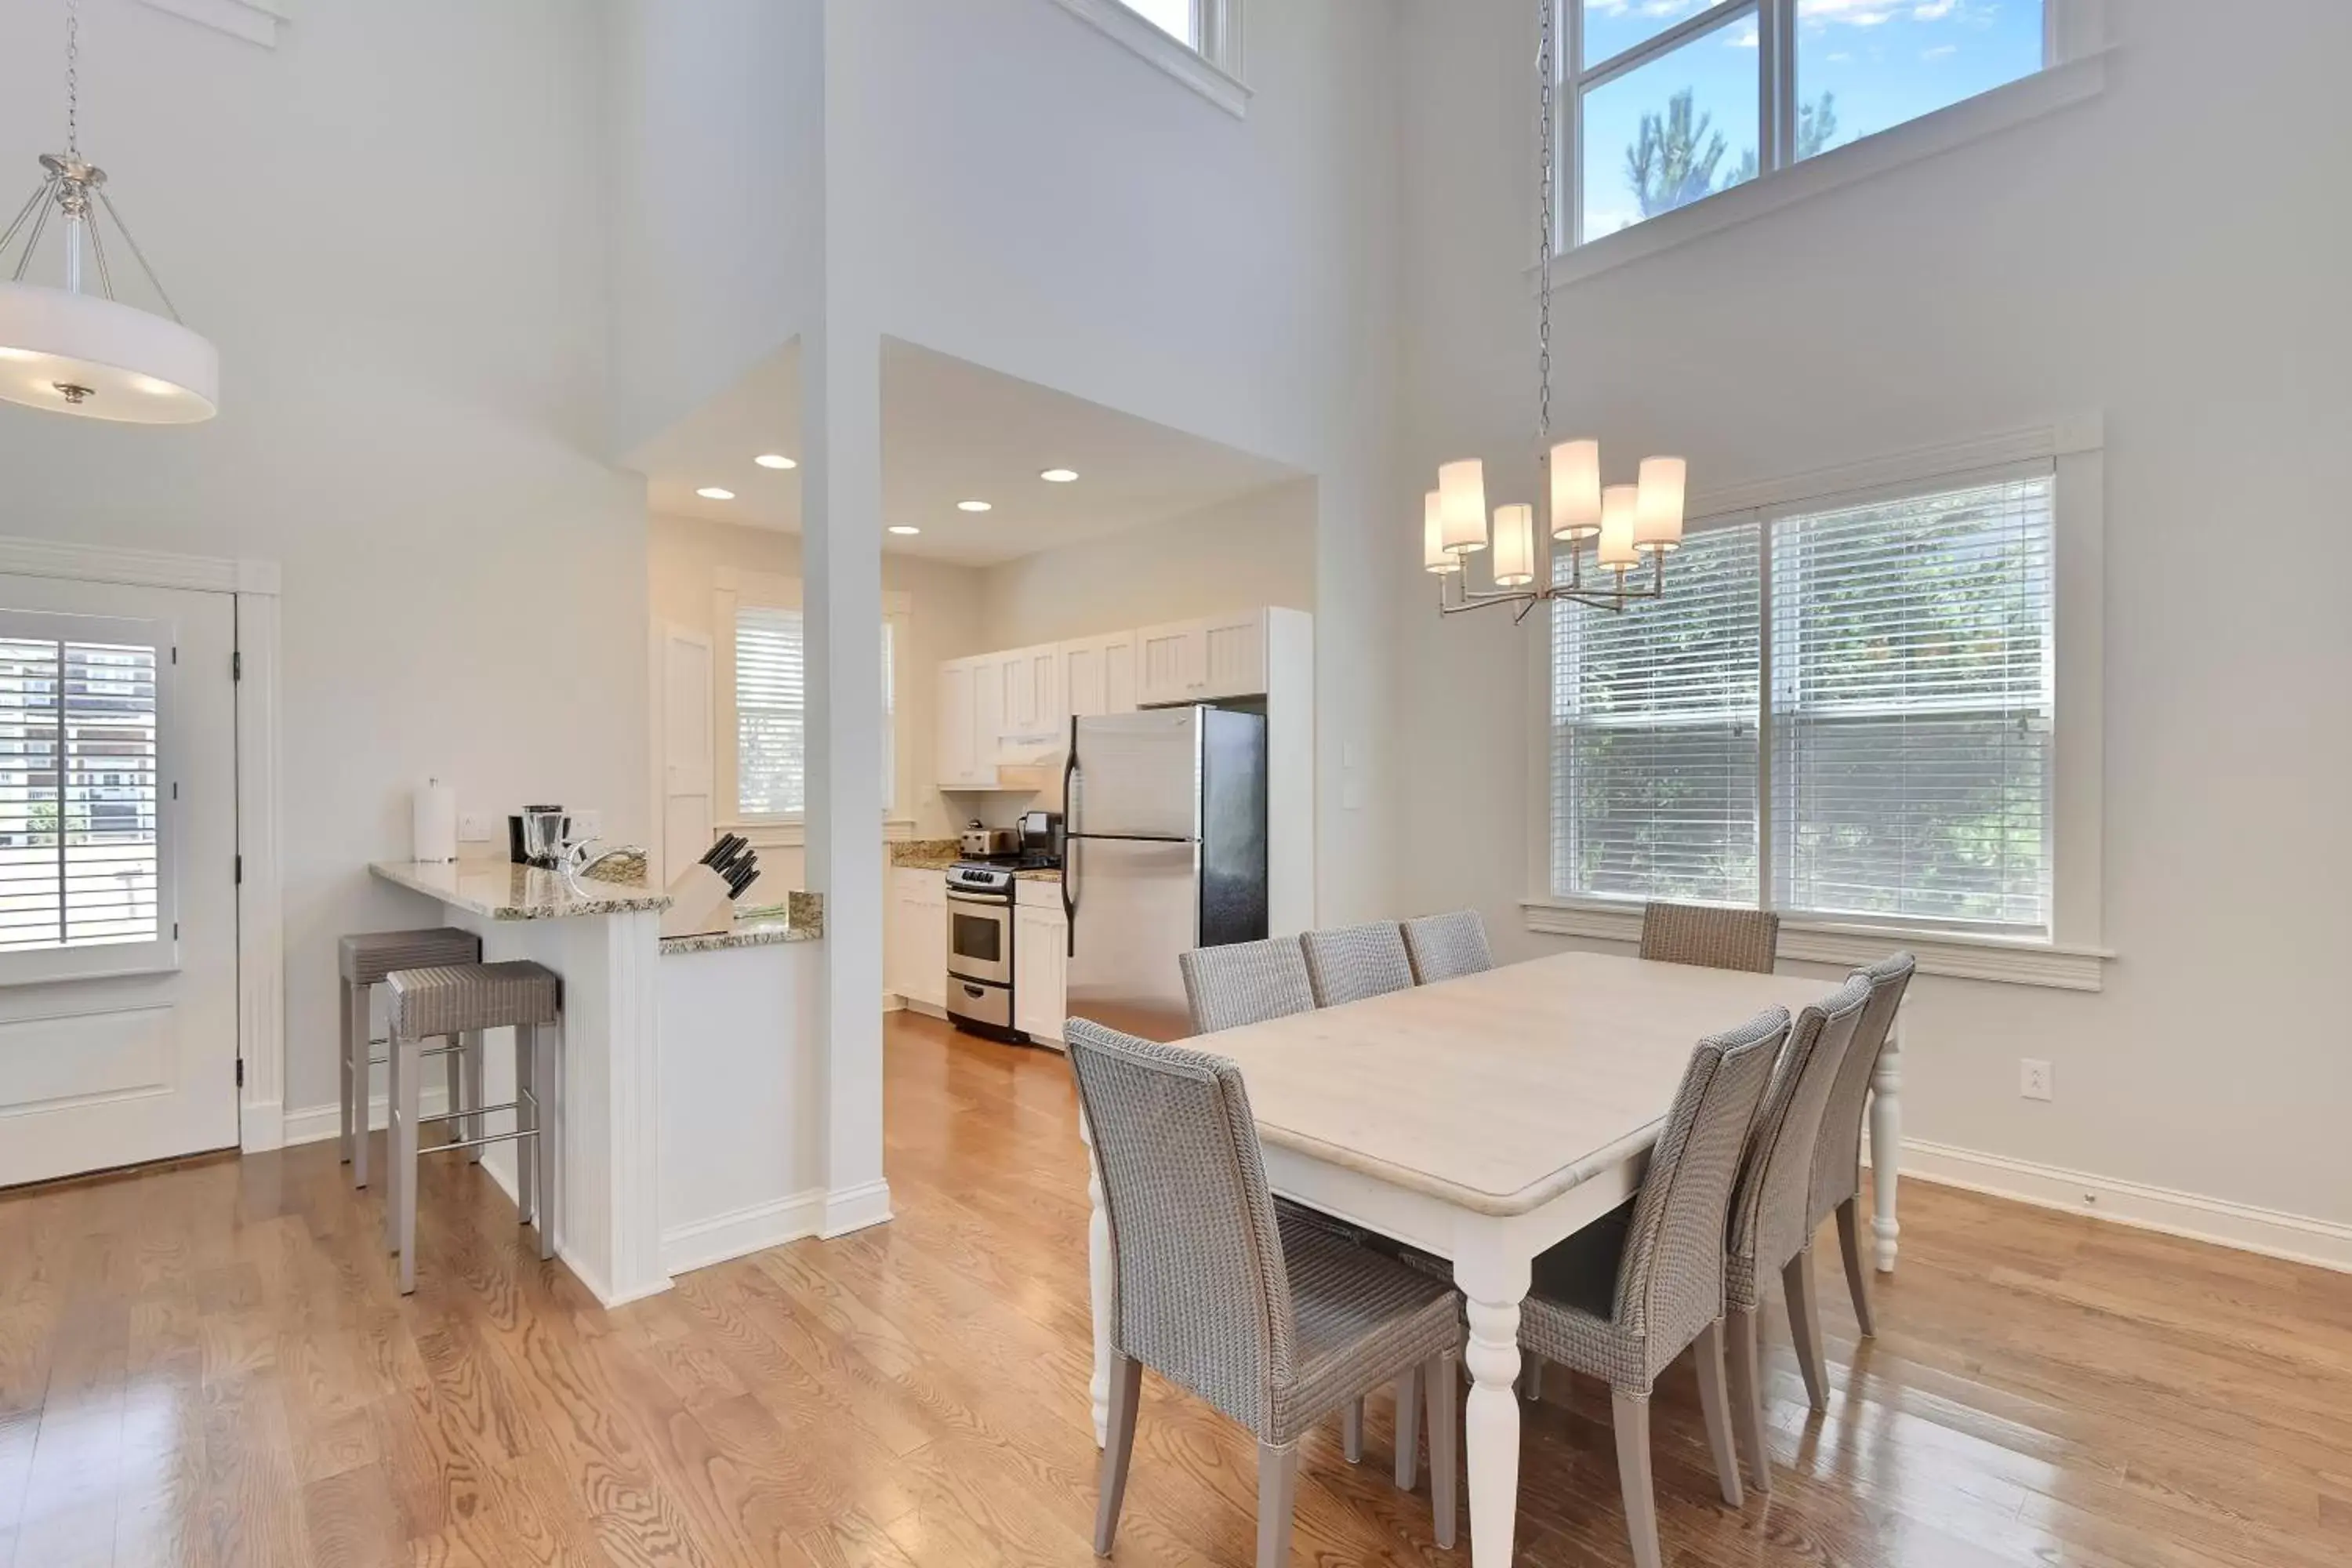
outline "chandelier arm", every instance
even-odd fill
[[[32,226],[25,242],[25,247],[12,275],[12,281],[22,282],[47,224],[49,214],[53,209],[53,204],[44,204],[35,216]]]
[[[0,257],[5,257],[7,247],[35,212],[53,200],[57,176],[50,175],[44,178],[5,232],[0,232]]]
[[[110,301],[116,299],[96,213],[91,213],[82,226],[89,238],[90,249],[101,292]]]
[[[107,214],[120,230],[132,256],[173,321],[184,325],[181,316],[152,267],[148,261],[132,231],[121,216],[102,186],[96,193]]]

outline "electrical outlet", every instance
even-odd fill
[[[2021,1058],[2020,1094],[2025,1099],[2042,1101],[2051,1101],[2054,1099],[2053,1066],[2049,1061],[2032,1058]]]
[[[466,842],[490,842],[496,836],[493,825],[494,818],[489,814],[475,813],[462,813],[459,818],[459,839]]]
[[[571,812],[572,835],[576,841],[601,837],[601,812],[595,808]]]

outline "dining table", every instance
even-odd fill
[[[1737,972],[1574,951],[1218,1032],[1186,1042],[1237,1063],[1247,1089],[1269,1185],[1278,1194],[1448,1260],[1467,1309],[1465,1453],[1471,1552],[1474,1568],[1501,1568],[1512,1560],[1518,1487],[1520,1312],[1538,1256],[1634,1195],[1696,1043],[1776,1006],[1795,1014],[1835,988],[1826,978]],[[1094,1366],[1090,1394],[1098,1445],[1107,1428],[1114,1271],[1099,1175],[1088,1180]],[[1874,1073],[1871,1147],[1899,1148],[1900,1014]],[[1895,1160],[1873,1164],[1874,1263],[1891,1272],[1896,1254]]]

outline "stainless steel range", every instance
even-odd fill
[[[1025,1044],[1029,1037],[1014,1027],[1014,888],[1018,870],[1058,867],[1058,857],[1033,852],[955,862],[945,873],[948,925],[946,999],[949,1016],[957,1026],[998,1039]]]

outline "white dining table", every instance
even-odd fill
[[[1518,1324],[1534,1258],[1633,1196],[1696,1042],[1778,1005],[1794,1014],[1834,989],[1826,980],[1734,972],[1573,952],[1218,1033],[1190,1042],[1237,1062],[1248,1089],[1270,1185],[1276,1193],[1449,1259],[1466,1304],[1468,1393],[1465,1433],[1472,1560],[1476,1568],[1502,1568],[1513,1559],[1518,1472]],[[1095,1365],[1090,1393],[1098,1445],[1107,1427],[1113,1266],[1099,1179],[1088,1182]],[[1872,1147],[1899,1148],[1900,1017],[1873,1078]],[[1876,1268],[1891,1272],[1896,1249],[1895,1161],[1880,1160],[1873,1169]]]

